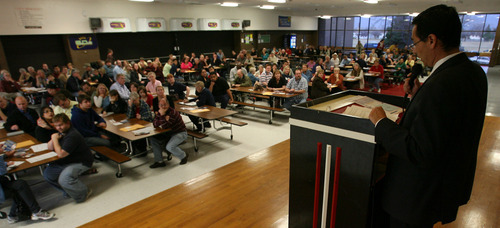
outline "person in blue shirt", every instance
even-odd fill
[[[86,145],[90,147],[95,146],[111,146],[110,138],[104,134],[103,129],[107,127],[105,120],[100,116],[91,108],[92,106],[90,99],[88,95],[83,94],[78,96],[78,105],[73,107],[71,111],[72,114],[71,119],[72,126],[84,137]]]

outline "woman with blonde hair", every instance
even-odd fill
[[[363,71],[358,63],[354,62],[356,63],[353,63],[353,70],[346,75],[347,80],[348,79],[357,80],[359,83],[359,89],[364,89],[364,75]]]
[[[102,83],[98,84],[98,85],[96,90],[92,96],[92,101],[97,108],[101,108],[106,109],[107,107],[110,103],[109,97],[109,93],[108,89],[105,84]]]

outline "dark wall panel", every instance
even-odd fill
[[[1,38],[5,53],[11,73],[16,79],[19,76],[18,69],[22,67],[32,66],[36,69],[41,69],[41,64],[46,63],[50,66],[57,64],[58,65],[66,64],[68,60],[65,49],[62,35],[36,35],[30,36],[2,36]]]

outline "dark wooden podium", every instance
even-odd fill
[[[332,146],[332,153],[329,202],[331,203],[336,146],[342,148],[336,218],[336,227],[371,227],[371,210],[372,194],[374,183],[383,176],[385,167],[384,152],[377,149],[374,136],[374,126],[369,120],[337,113],[335,111],[342,107],[343,101],[350,96],[357,95],[367,96],[382,102],[398,106],[403,104],[403,97],[376,94],[358,91],[346,91],[303,103],[292,107],[290,121],[291,128],[290,155],[290,183],[289,206],[289,227],[312,227],[313,223],[316,158],[317,142],[323,143],[321,173],[321,193],[323,189],[323,184],[326,148],[327,143]],[[323,193],[320,194],[319,215],[318,220],[321,220],[321,205]],[[327,225],[330,223],[330,207],[329,205]]]

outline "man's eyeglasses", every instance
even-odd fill
[[[418,43],[423,41],[424,40],[421,40],[417,41],[418,42],[412,44],[409,46],[411,49],[415,48],[415,47]]]

